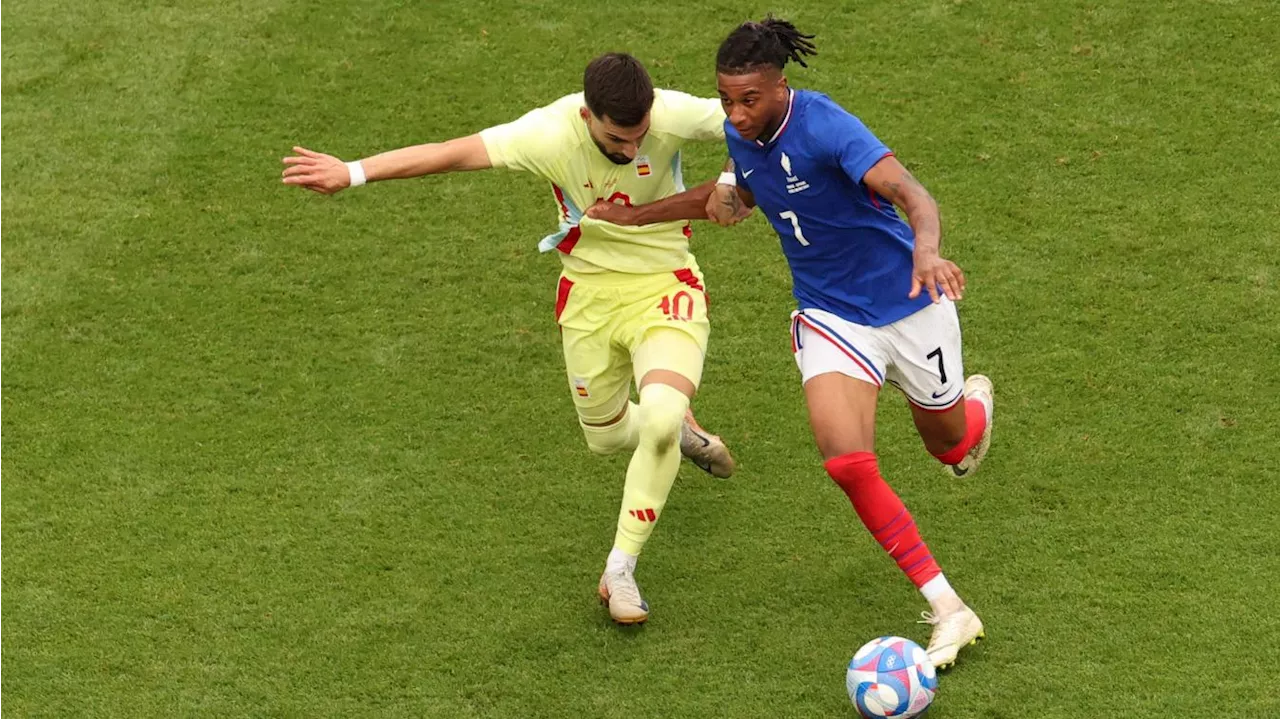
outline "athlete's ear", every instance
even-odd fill
[[[594,117],[589,108],[582,106],[580,110],[579,114],[586,125],[590,134],[595,138],[596,127],[593,121]]]

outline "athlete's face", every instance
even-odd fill
[[[616,124],[608,116],[596,117],[588,108],[582,107],[581,114],[588,127],[590,136],[602,154],[613,163],[623,165],[631,163],[638,154],[638,149],[648,132],[650,123],[648,114],[636,127],[624,127]]]
[[[717,74],[719,95],[725,112],[730,122],[742,137],[749,140],[760,138],[766,131],[774,132],[786,113],[788,97],[786,77],[777,69],[772,66],[748,73],[731,75],[722,73]]]

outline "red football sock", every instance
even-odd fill
[[[830,459],[824,465],[828,473],[847,495],[862,522],[918,589],[942,572],[920,535],[916,523],[898,496],[880,475],[875,454],[870,452],[857,452]]]
[[[962,461],[967,453],[979,442],[986,428],[987,422],[986,408],[978,399],[966,399],[965,411],[966,427],[964,436],[958,444],[944,453],[935,455],[939,461],[947,465],[954,465]]]

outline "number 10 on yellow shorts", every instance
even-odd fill
[[[571,394],[582,421],[592,424],[607,422],[618,415],[630,397],[631,385],[653,369],[671,370],[689,379],[695,387],[699,384],[710,330],[705,287],[700,273],[695,265],[670,273],[631,276],[609,273],[600,276],[566,272],[560,279],[556,306]]]

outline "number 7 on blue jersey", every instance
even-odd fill
[[[798,218],[795,212],[789,210],[781,212],[779,216],[790,221],[793,228],[794,235],[798,242],[803,246],[809,246],[810,243],[806,240],[798,221]]]

